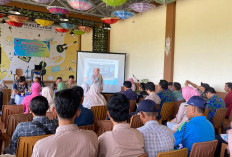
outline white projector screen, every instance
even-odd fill
[[[94,68],[99,68],[100,72],[103,77],[103,93],[115,93],[121,91],[121,86],[122,86],[125,79],[125,70],[126,54],[124,53],[104,53],[84,52],[78,52],[77,77],[77,83],[79,86],[84,82],[82,81],[86,80],[87,84],[91,85],[92,84],[91,77],[93,73]]]

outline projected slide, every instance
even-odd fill
[[[117,60],[100,59],[90,58],[85,58],[84,61],[84,78],[86,78],[87,76],[88,80],[87,83],[90,84],[92,84],[91,79],[92,74],[93,76],[93,71],[95,68],[99,68],[101,73],[103,77],[103,84],[108,85],[117,85],[118,83],[118,65],[119,61]]]
[[[93,70],[96,68],[100,68],[100,72],[103,77],[103,92],[106,93],[113,93],[118,92],[120,91],[124,81],[124,77],[125,63],[126,55],[121,53],[104,53],[84,52],[78,52],[78,61],[77,70],[78,68],[77,75],[77,84],[80,85],[82,84],[84,80],[88,80],[86,82],[91,86],[92,82],[91,78],[93,74]]]

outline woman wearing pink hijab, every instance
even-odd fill
[[[29,106],[31,99],[35,97],[40,95],[41,89],[41,87],[39,83],[36,82],[32,84],[31,89],[31,93],[33,94],[30,95],[25,97],[22,103],[24,106],[24,113],[28,113],[29,109]]]
[[[167,123],[167,125],[171,130],[176,131],[177,131],[177,130],[181,124],[187,121],[188,121],[187,114],[186,115],[187,107],[186,109],[186,104],[185,102],[181,104],[179,108],[178,112],[176,116],[177,117],[172,120],[172,121]],[[182,92],[183,98],[184,98],[186,102],[193,96],[198,96],[200,95],[197,89],[196,89],[192,87],[187,86],[183,88],[182,87]]]

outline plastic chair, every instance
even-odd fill
[[[52,112],[50,111],[46,113],[46,116],[51,120],[59,118],[56,116],[58,115],[56,115]]]
[[[102,106],[95,106],[91,107],[91,109],[93,112],[94,118],[94,122],[98,121],[99,120],[105,120],[107,115],[107,110],[105,105],[100,105]]]
[[[227,110],[226,108],[221,108],[217,109],[213,119],[213,123],[215,130],[218,134],[221,134],[222,131],[221,130],[222,125],[225,118],[225,117]]]
[[[98,136],[99,136],[105,132],[107,131],[111,131],[113,128],[113,123],[109,120],[99,120],[97,121],[96,122],[94,128],[94,130],[97,135]]]
[[[81,129],[86,130],[90,130],[94,131],[94,125],[87,125],[85,126],[77,126]]]
[[[22,105],[3,105],[2,109],[2,113],[1,120],[5,125],[5,127],[7,126],[8,118],[9,115],[16,114],[24,113],[24,106]]]
[[[159,153],[157,157],[187,157],[188,153],[188,149],[186,148],[182,148],[184,149],[174,150],[172,151]]]
[[[133,128],[138,128],[142,126],[143,126],[143,122],[141,120],[139,115],[133,115],[131,118],[130,123],[130,127]]]
[[[227,151],[228,144],[222,143],[221,148],[220,157],[224,157],[225,153],[226,149]]]
[[[129,113],[134,112],[136,103],[136,100],[130,100],[130,102]]]
[[[217,145],[218,141],[217,140],[213,140],[213,141],[204,142],[194,143],[192,147],[192,151],[191,149],[190,156],[188,157],[214,157],[214,155]]]
[[[138,156],[141,157],[148,157],[147,153],[142,154],[144,155]]]
[[[33,148],[36,142],[46,137],[51,136],[49,135],[42,135],[40,136],[23,137],[20,137],[18,141],[16,155],[18,157],[31,157],[33,150]]]
[[[176,115],[178,112],[180,105],[184,102],[186,101],[181,100],[183,101],[175,101],[174,104],[173,111],[171,116],[172,118],[176,117]]]
[[[171,103],[164,103],[162,106],[161,111],[160,115],[161,113],[161,120],[160,118],[159,122],[161,125],[163,121],[167,121],[171,119],[170,118],[172,114],[174,106],[174,102],[169,102]]]

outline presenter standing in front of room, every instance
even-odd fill
[[[100,73],[100,69],[99,68],[95,68],[93,72],[93,74],[91,78],[92,79],[92,83],[95,84],[99,85],[102,92],[103,88],[103,78],[101,74]]]

